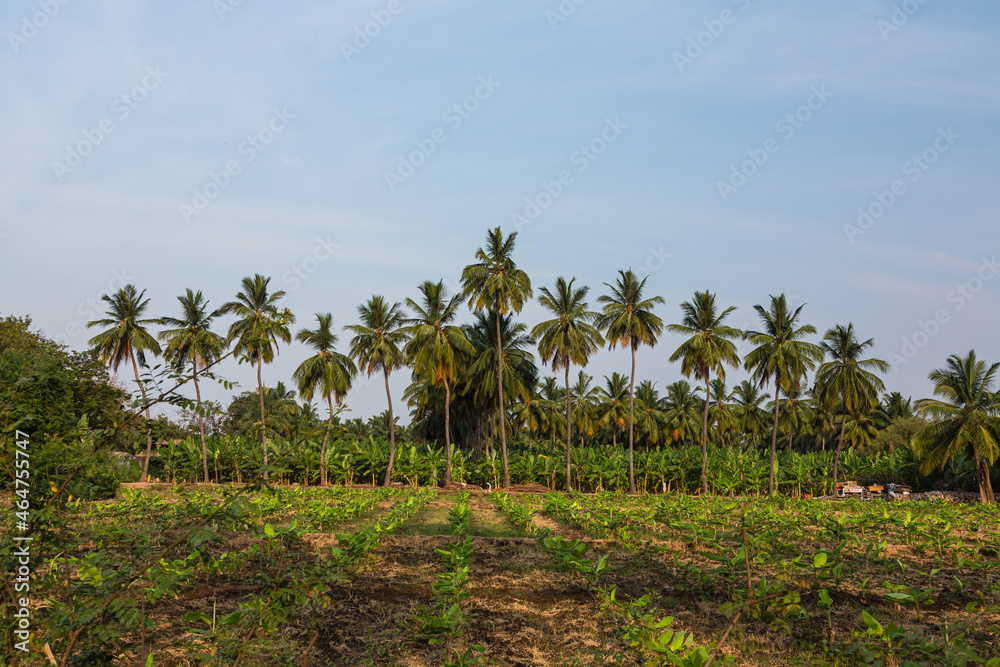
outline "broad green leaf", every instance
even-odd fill
[[[877,636],[881,636],[884,631],[882,625],[872,616],[865,610],[863,610],[862,615],[864,621],[868,627],[870,632],[871,633]]]

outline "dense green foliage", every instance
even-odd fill
[[[109,459],[106,453],[118,448],[132,452],[143,436],[137,420],[108,438],[103,451],[94,457],[94,434],[107,434],[126,421],[129,413],[124,404],[126,393],[111,384],[107,369],[92,352],[71,353],[31,329],[31,318],[6,317],[0,321],[0,450],[0,488],[12,488],[14,479],[14,461],[13,448],[19,432],[32,442],[32,498],[40,499],[52,496],[52,484],[60,486],[80,464],[85,463],[65,491],[75,497],[102,498],[113,496],[119,480],[134,481],[137,476],[133,466],[122,459]]]
[[[918,490],[977,490],[974,462],[970,457],[955,457],[944,469],[921,475],[920,460],[909,447],[887,450],[849,450],[840,457],[844,476],[858,481],[907,484]],[[693,444],[676,447],[635,451],[635,471],[638,490],[644,493],[680,492],[699,493],[701,485],[701,446]],[[765,450],[715,447],[709,450],[708,484],[710,493],[724,495],[757,495],[768,491],[769,458]],[[327,478],[332,484],[382,483],[388,467],[389,447],[386,438],[338,437],[327,445]],[[586,492],[629,490],[627,451],[619,446],[597,444],[572,450],[570,465],[573,489]],[[778,451],[776,459],[776,484],[780,494],[822,496],[832,492],[830,473],[834,455],[833,450],[825,452]],[[510,472],[512,484],[538,483],[549,489],[566,488],[565,444],[554,440],[510,445]],[[222,483],[251,481],[262,463],[259,449],[251,438],[225,436],[207,439],[210,479]],[[434,486],[443,484],[447,458],[443,446],[407,440],[398,444],[391,482],[409,485]],[[318,482],[321,435],[302,442],[269,441],[271,469],[281,482],[314,485]],[[201,480],[200,444],[194,435],[185,440],[162,447],[158,458],[154,458],[150,475],[161,480],[188,483]],[[502,482],[502,463],[496,450],[478,460],[460,449],[453,453],[453,480],[496,489]]]

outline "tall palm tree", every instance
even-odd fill
[[[332,313],[316,313],[317,327],[314,331],[303,327],[296,335],[296,339],[315,350],[315,354],[303,361],[293,374],[293,378],[303,399],[311,404],[317,389],[322,399],[327,402],[329,413],[320,452],[320,486],[327,486],[326,468],[326,454],[329,437],[335,413],[333,399],[340,405],[350,389],[358,369],[349,357],[336,351],[338,337],[332,330]]]
[[[568,282],[561,275],[556,281],[554,292],[543,286],[540,290],[539,303],[553,314],[555,318],[539,323],[532,331],[532,335],[538,342],[538,347],[543,362],[552,362],[553,372],[563,368],[567,396],[566,407],[566,480],[567,492],[572,489],[570,476],[571,464],[571,421],[572,397],[570,393],[569,370],[572,363],[585,367],[589,357],[603,345],[604,339],[592,323],[599,315],[589,310],[586,298],[589,287],[574,288],[575,277]]]
[[[664,299],[658,295],[644,300],[642,293],[649,276],[639,281],[633,270],[621,270],[615,285],[604,283],[611,291],[611,295],[603,295],[597,300],[605,305],[596,325],[604,332],[610,349],[614,349],[617,345],[628,346],[631,352],[631,369],[629,389],[629,484],[631,495],[636,493],[633,458],[634,418],[635,352],[640,345],[654,346],[663,329],[662,320],[651,311],[655,305],[664,303]]]
[[[192,368],[192,377],[197,397],[203,469],[203,480],[207,485],[209,477],[204,422],[204,417],[201,411],[202,403],[198,378],[199,370],[221,357],[226,344],[223,338],[210,330],[211,323],[220,314],[219,309],[208,313],[208,301],[204,299],[201,291],[195,292],[188,288],[185,295],[177,297],[182,307],[182,318],[164,317],[159,320],[160,325],[175,327],[161,332],[158,337],[167,344],[164,353],[165,358],[179,371],[189,363]]]
[[[915,402],[918,414],[933,420],[927,427],[915,435],[912,441],[914,451],[922,458],[921,471],[926,474],[945,465],[949,460],[962,453],[969,455],[975,463],[981,503],[995,503],[995,498],[991,483],[989,467],[1000,457],[1000,392],[993,393],[996,385],[996,376],[1000,363],[989,365],[978,359],[973,349],[964,360],[955,354],[948,358],[946,367],[932,371],[928,377],[935,385],[934,394],[940,398],[922,399]]]
[[[459,294],[450,297],[442,281],[435,283],[427,280],[419,286],[422,297],[422,304],[408,298],[406,304],[416,315],[408,321],[407,331],[411,339],[404,347],[416,374],[435,384],[442,383],[445,391],[445,403],[444,407],[445,423],[446,468],[444,481],[445,485],[452,480],[452,452],[450,430],[451,387],[463,365],[463,359],[468,360],[475,352],[461,327],[452,323],[462,299]]]
[[[817,333],[812,325],[799,325],[799,319],[803,305],[791,312],[784,294],[775,297],[771,296],[770,306],[766,311],[760,304],[754,307],[762,321],[763,331],[746,331],[745,338],[757,346],[746,355],[743,365],[751,374],[754,381],[762,388],[773,380],[775,386],[774,421],[772,434],[769,482],[769,495],[774,495],[775,486],[776,449],[781,391],[799,387],[801,381],[823,356],[823,351],[819,346],[802,340],[806,335]]]
[[[161,350],[155,338],[146,330],[145,326],[157,323],[157,319],[142,319],[150,299],[144,299],[145,290],[139,293],[134,285],[128,284],[121,288],[113,295],[104,294],[101,299],[109,305],[108,318],[87,322],[87,328],[98,327],[108,327],[108,329],[89,340],[88,344],[97,350],[102,362],[108,364],[115,372],[124,361],[129,360],[133,367],[136,382],[140,389],[145,407],[147,426],[147,448],[143,466],[143,481],[148,480],[148,466],[151,455],[152,443],[148,400],[144,384],[139,379],[138,364],[146,366],[145,354],[149,352],[155,355],[160,354]]]
[[[512,258],[517,233],[513,232],[505,239],[499,226],[488,233],[486,247],[478,249],[475,256],[478,262],[465,267],[462,273],[463,297],[467,299],[471,309],[477,313],[485,309],[492,310],[495,317],[497,352],[497,390],[504,478],[504,488],[510,488],[509,468],[506,444],[505,413],[503,401],[503,354],[500,318],[511,312],[518,314],[532,295],[530,279],[526,273],[517,267]]]
[[[820,348],[830,359],[819,367],[816,377],[816,392],[819,399],[829,407],[839,402],[843,409],[840,432],[833,470],[833,487],[835,493],[839,472],[839,463],[848,414],[856,419],[879,405],[879,397],[885,389],[882,380],[872,371],[888,372],[890,366],[881,359],[861,359],[866,350],[874,345],[874,340],[859,341],[851,322],[846,327],[838,325],[825,332]]]
[[[389,377],[392,372],[405,366],[405,357],[402,349],[408,338],[405,328],[406,318],[400,303],[394,303],[390,306],[382,295],[373,295],[366,303],[359,306],[360,324],[344,327],[349,331],[355,334],[350,343],[350,354],[369,377],[377,371],[383,372],[388,405],[388,427],[390,439],[390,454],[383,486],[389,486],[394,463],[395,447],[395,426],[389,382]]]
[[[627,406],[628,390],[627,377],[614,371],[611,376],[604,376],[605,386],[597,389],[599,400],[598,412],[600,425],[611,425],[612,429],[613,446],[617,445],[616,437],[618,429],[625,426],[628,414]]]
[[[288,343],[292,342],[289,325],[294,323],[296,317],[286,308],[280,312],[276,304],[286,295],[281,289],[272,293],[268,290],[271,278],[256,274],[252,277],[243,277],[241,291],[237,293],[235,300],[225,303],[219,310],[220,314],[235,314],[238,319],[230,325],[226,340],[226,345],[233,344],[233,352],[256,366],[261,422],[261,437],[264,470],[263,477],[265,482],[269,481],[267,440],[265,423],[264,390],[262,379],[262,365],[273,361],[277,353],[278,340]]]
[[[725,379],[725,365],[738,369],[739,356],[732,340],[741,338],[744,332],[724,325],[724,320],[736,309],[734,305],[718,313],[715,301],[715,295],[707,291],[695,292],[692,301],[682,303],[681,308],[684,314],[681,324],[668,325],[668,332],[691,336],[670,356],[671,363],[682,359],[682,373],[687,377],[693,376],[704,381],[706,394],[703,418],[702,447],[702,494],[708,494],[707,459],[708,435],[708,413],[711,400],[711,375],[713,371],[720,378]]]

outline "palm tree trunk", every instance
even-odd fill
[[[446,467],[444,481],[446,486],[452,479],[452,449],[450,437],[450,389],[447,377],[444,378],[445,398],[445,430],[446,452]]]
[[[200,411],[201,403],[200,388],[197,379],[197,370],[195,366],[195,371],[193,375],[193,380],[196,391],[197,402],[199,409],[199,421],[203,468],[204,481],[205,485],[209,483],[209,477],[207,459],[207,451],[204,424],[204,418]]]
[[[389,385],[389,372],[387,369],[384,373],[386,394],[387,394],[389,418],[390,448],[390,452],[387,470],[383,485],[385,488],[390,485],[391,476],[394,463],[395,448],[394,429],[394,421],[391,397]]]
[[[567,492],[571,492],[571,396],[569,384],[569,364],[567,360],[565,368],[565,380],[567,404],[566,412],[567,424],[566,457],[566,488]]]
[[[496,304],[495,312],[496,316],[497,350],[498,348],[498,395],[499,415],[501,442],[502,456],[504,475],[504,489],[510,488],[510,480],[508,462],[508,457],[506,443],[505,420],[502,386],[503,362],[501,333],[499,304]]]
[[[837,484],[839,473],[839,460],[842,449],[843,442],[846,426],[846,418],[847,414],[846,409],[843,415],[837,449],[835,455],[833,478],[833,494],[836,495]]]
[[[635,346],[630,344],[631,352],[631,367],[629,401],[629,480],[630,494],[635,495],[636,491],[634,474],[633,451],[634,404],[634,394],[635,356]]]
[[[329,436],[332,425],[333,411],[332,399],[329,394],[327,397],[328,403],[329,415],[323,441],[321,446],[320,461],[319,467],[320,469],[320,486],[327,486],[326,454]]]
[[[973,443],[973,456],[975,464],[980,494],[980,502],[983,504],[991,504],[995,503],[995,498],[991,483],[989,467],[985,459],[981,456],[975,443]]]
[[[266,436],[264,397],[264,392],[262,382],[262,360],[259,356],[257,367],[258,388],[261,420],[261,430],[263,457],[263,465],[265,469],[263,474],[263,478],[265,482],[269,481],[269,473],[267,469],[268,463],[268,456]]]
[[[702,461],[702,494],[706,496],[708,492],[707,471],[707,455],[708,433],[708,418],[710,398],[710,373],[706,372],[705,378],[706,394],[705,405],[703,417]]]
[[[132,350],[130,348],[129,353],[133,367],[136,381],[139,386],[146,407],[147,433],[147,447],[146,454],[143,465],[143,473],[142,480],[148,483],[148,467],[151,455],[151,447],[152,445],[149,407],[147,401],[147,396],[144,386],[140,380],[136,359]]]
[[[776,447],[778,427],[778,420],[780,400],[780,389],[776,378],[775,406],[773,430],[772,435],[769,480],[769,496],[774,496],[775,492]]]

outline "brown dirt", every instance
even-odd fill
[[[533,482],[526,484],[512,484],[509,491],[520,493],[541,494],[549,493],[550,489],[538,483]]]

